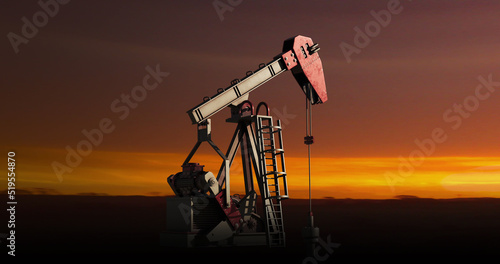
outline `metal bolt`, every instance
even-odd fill
[[[291,63],[287,62],[287,66],[290,66],[290,64]]]
[[[283,59],[287,60],[289,58],[286,57]]]

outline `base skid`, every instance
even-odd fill
[[[166,232],[160,233],[161,244],[165,246],[174,247],[199,247],[222,246],[263,246],[267,245],[267,237],[264,231],[263,224],[257,214],[244,214],[246,221],[241,217],[238,225],[232,223],[230,218],[225,213],[215,197],[167,197],[167,219]],[[246,209],[242,204],[239,209],[243,211]],[[247,198],[241,201],[248,203]]]

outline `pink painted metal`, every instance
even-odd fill
[[[285,40],[283,50],[284,54],[289,54],[292,50],[299,67],[292,67],[291,70],[294,76],[301,86],[310,83],[318,97],[316,101],[313,101],[313,104],[326,102],[328,99],[323,69],[321,60],[317,51],[319,48],[313,42],[311,38],[299,35],[292,38]],[[316,48],[312,47],[316,46]]]

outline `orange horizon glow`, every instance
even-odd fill
[[[414,172],[391,187],[385,176],[386,172],[398,173],[399,161],[397,157],[366,157],[332,158],[318,157],[312,159],[312,198],[332,197],[336,198],[385,199],[400,195],[412,195],[424,198],[491,197],[500,198],[500,157],[429,157],[419,166],[414,168]],[[169,175],[179,172],[186,155],[174,153],[139,153],[94,151],[69,173],[63,174],[61,183],[50,165],[52,161],[64,159],[65,150],[47,149],[20,149],[17,154],[18,158],[17,173],[18,188],[28,190],[49,190],[56,194],[76,194],[89,193],[113,195],[141,195],[156,196],[173,194],[166,180]],[[307,157],[286,157],[287,174],[289,194],[291,198],[308,198],[308,176]],[[231,169],[231,193],[244,194],[244,187],[240,159],[236,158]],[[215,155],[197,155],[191,161],[205,165],[205,169],[216,174],[221,164],[220,158]]]

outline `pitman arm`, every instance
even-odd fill
[[[274,60],[261,67],[253,73],[249,72],[246,77],[239,81],[232,82],[230,86],[224,89],[220,89],[217,94],[210,98],[208,98],[202,103],[191,109],[187,112],[191,119],[193,124],[199,124],[205,121],[219,111],[230,105],[236,105],[248,99],[249,93],[258,87],[286,70],[291,70],[293,75],[308,98],[314,104],[322,103],[328,100],[322,64],[317,52],[319,49],[318,44],[314,44],[311,38],[298,35],[284,41],[283,52],[275,57]]]

